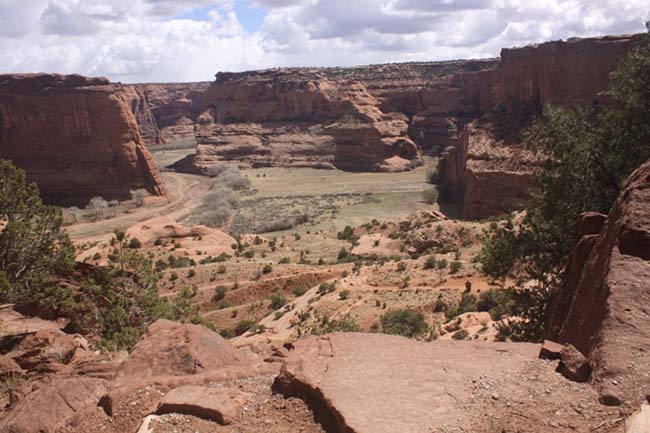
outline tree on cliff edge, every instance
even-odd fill
[[[73,249],[67,235],[62,229],[62,217],[60,209],[42,204],[37,186],[27,181],[25,173],[6,160],[0,160],[0,302],[30,302],[42,296],[50,281],[52,275],[69,270],[73,264]]]
[[[539,341],[543,336],[546,303],[549,292],[560,280],[565,258],[573,245],[579,215],[586,211],[608,212],[619,194],[624,180],[650,156],[650,22],[647,32],[612,75],[610,86],[605,94],[611,101],[606,107],[593,107],[569,108],[548,106],[527,132],[527,142],[532,149],[548,156],[536,190],[532,192],[526,210],[526,216],[521,227],[498,227],[492,230],[479,257],[485,272],[496,277],[505,277],[517,263],[521,278],[541,282],[537,289],[521,289],[517,291],[519,313],[526,320],[514,326],[514,338]]]

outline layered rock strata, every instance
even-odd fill
[[[27,75],[0,75],[0,158],[9,159],[17,166],[26,170],[29,179],[37,183],[46,202],[62,205],[86,205],[92,196],[102,196],[107,199],[127,199],[130,190],[143,188],[155,195],[164,195],[164,190],[158,172],[140,136],[136,122],[129,105],[132,95],[131,90],[102,78],[88,78],[77,75],[27,74]]]
[[[217,79],[206,92],[204,102],[209,108],[200,117],[197,132],[198,147],[195,166],[204,173],[212,165],[228,161],[236,161],[257,166],[309,166],[322,168],[333,167],[349,170],[377,170],[388,171],[408,169],[412,161],[419,162],[420,155],[417,146],[408,136],[408,124],[404,115],[393,113],[387,114],[380,110],[381,102],[369,93],[366,87],[358,81],[331,80],[318,70],[294,70],[233,74],[218,74]]]

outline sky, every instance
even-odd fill
[[[0,0],[0,73],[35,72],[77,73],[125,82],[209,81],[217,71],[237,71],[286,66],[346,66],[392,62],[442,60],[498,56],[501,48],[566,38],[643,32],[650,15],[650,0]]]

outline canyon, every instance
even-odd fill
[[[119,201],[111,215],[89,209],[63,209],[66,231],[74,245],[74,268],[48,275],[55,284],[35,290],[35,297],[0,305],[0,433],[197,433],[560,432],[646,433],[650,424],[650,295],[650,159],[629,176],[609,214],[582,213],[573,246],[550,294],[545,332],[534,342],[520,342],[510,327],[526,320],[520,309],[532,308],[519,299],[511,286],[534,287],[515,272],[501,279],[489,275],[479,260],[488,230],[501,226],[515,231],[520,217],[487,219],[521,209],[543,166],[543,157],[527,146],[522,133],[547,102],[567,106],[605,104],[609,76],[639,36],[620,36],[559,41],[502,51],[499,59],[393,64],[343,68],[292,68],[217,74],[213,83],[122,84],[74,75],[0,75],[0,156],[25,169],[47,203],[82,206],[95,196]],[[446,203],[423,201],[436,167],[438,187]],[[134,189],[144,189],[164,200],[126,200]],[[460,204],[459,216],[446,211],[448,202]],[[0,277],[0,297],[7,286]]]
[[[19,92],[41,92],[40,97],[59,95],[66,85],[46,86],[45,91],[13,86],[11,76],[4,79],[3,141],[0,156],[14,160],[41,184],[49,183],[43,197],[59,204],[78,204],[94,195],[123,199],[127,190],[143,187],[153,194],[162,194],[155,168],[150,166],[145,146],[197,148],[192,167],[203,175],[222,163],[236,163],[244,167],[306,167],[360,171],[404,171],[421,164],[423,155],[440,156],[436,177],[443,200],[460,204],[460,217],[475,220],[520,209],[541,168],[542,158],[526,148],[520,133],[547,103],[566,105],[607,103],[599,93],[607,86],[608,76],[635,41],[636,35],[555,41],[527,47],[502,50],[500,59],[392,64],[344,68],[287,68],[237,73],[218,73],[215,82],[119,85],[93,79],[68,88],[70,92],[113,91],[131,111],[132,117],[119,108],[123,132],[96,130],[91,134],[101,138],[102,134],[129,135],[125,140],[136,144],[124,159],[133,171],[124,178],[124,185],[83,178],[95,163],[106,172],[111,164],[121,165],[119,157],[107,165],[108,154],[96,161],[69,143],[39,144],[41,162],[28,162],[21,152],[29,147],[17,145],[26,139],[11,115],[11,104],[18,104]],[[97,123],[82,130],[56,132],[63,137],[71,136],[79,143],[101,125]],[[98,113],[70,113],[78,123],[83,116],[104,117]],[[43,123],[35,118],[22,118],[27,131],[29,123]],[[66,178],[65,186],[50,182],[55,177]],[[76,154],[74,159],[61,156],[68,149]],[[49,148],[57,148],[57,155],[47,156]],[[134,117],[138,131],[132,130]],[[105,184],[101,189],[92,182]],[[115,172],[126,173],[126,167]]]
[[[138,126],[128,103],[132,96],[130,89],[102,78],[88,78],[77,75],[27,74],[27,75],[0,75],[0,157],[11,160],[15,165],[26,170],[29,179],[37,183],[45,202],[71,206],[84,206],[92,197],[101,196],[109,200],[128,199],[130,190],[145,189],[152,195],[164,195],[164,189],[156,167],[140,136]]]
[[[203,106],[203,94],[209,85],[208,81],[194,83],[155,83],[126,85],[132,92],[132,98],[129,103],[137,121],[142,139],[147,146],[182,144],[190,146],[194,145],[194,126]]]

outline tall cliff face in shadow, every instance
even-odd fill
[[[102,196],[108,199],[127,199],[130,190],[143,188],[155,195],[163,195],[164,191],[157,169],[141,139],[135,119],[128,103],[132,97],[131,90],[102,78],[88,78],[76,75],[28,74],[30,75],[0,75],[0,158],[8,159],[27,172],[29,178],[37,183],[46,202],[62,205],[85,205],[92,196]]]
[[[520,134],[534,115],[540,113],[546,103],[569,106],[598,104],[606,102],[599,94],[608,87],[610,73],[614,71],[636,40],[637,36],[622,36],[559,41],[521,48],[502,50],[502,59],[498,68],[479,73],[480,110],[484,115],[468,124],[457,142],[443,153],[438,169],[444,198],[462,203],[462,217],[472,219],[483,218],[521,208],[528,190],[534,185],[540,163],[524,147]]]

